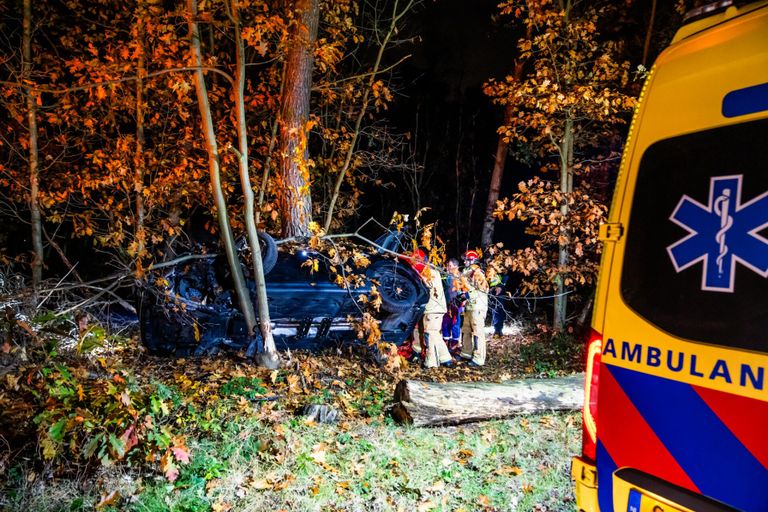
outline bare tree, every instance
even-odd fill
[[[271,328],[270,314],[268,305],[261,248],[259,242],[254,211],[254,195],[249,172],[247,130],[246,125],[244,92],[245,86],[245,51],[243,39],[241,35],[241,24],[238,7],[238,0],[231,0],[228,11],[229,15],[234,27],[236,50],[236,66],[234,95],[236,106],[238,145],[237,152],[241,185],[244,197],[244,221],[246,228],[249,245],[251,250],[257,301],[259,326],[263,341],[263,349],[257,356],[257,361],[260,365],[270,368],[275,368],[279,366],[279,361]]]
[[[415,0],[408,1],[403,4],[396,0],[393,4],[392,16],[383,38],[379,39],[379,48],[364,91],[352,134],[352,138],[349,144],[342,167],[339,171],[335,182],[324,224],[324,231],[329,232],[333,216],[335,205],[339,196],[339,192],[353,157],[358,139],[360,135],[362,122],[367,112],[373,87],[378,77],[384,54],[388,47],[392,38],[398,31],[398,23],[414,6]]]
[[[193,66],[198,68],[193,74],[199,107],[206,150],[208,154],[210,180],[216,206],[220,232],[241,310],[244,316],[247,328],[251,335],[255,332],[256,322],[253,307],[240,264],[228,218],[226,200],[221,186],[220,169],[220,161],[211,112],[202,66],[202,60],[200,38],[197,22],[197,0],[187,0],[187,10],[191,50]]]
[[[31,0],[24,0],[23,6],[22,80],[27,86],[25,90],[29,136],[29,203],[31,218],[31,232],[33,251],[32,272],[32,284],[36,294],[42,280],[43,258],[42,228],[39,197],[38,143],[37,112],[37,97],[31,86],[32,56],[32,19]]]

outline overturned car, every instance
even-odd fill
[[[363,297],[375,286],[382,303],[374,316],[379,320],[383,340],[400,345],[410,336],[428,301],[428,291],[418,273],[409,265],[392,256],[390,252],[402,252],[402,232],[388,232],[371,245],[360,248],[369,264],[363,268],[350,262],[333,265],[328,257],[301,243],[279,247],[267,233],[259,233],[273,335],[278,349],[295,348],[309,349],[357,340],[353,319],[361,317],[364,311]],[[142,341],[152,354],[183,355],[214,353],[223,347],[238,349],[254,348],[243,316],[240,310],[225,255],[190,255],[158,275],[140,292],[139,315]],[[237,246],[252,302],[256,306],[255,284],[249,271],[249,252],[245,243]],[[358,277],[355,287],[339,284],[338,273],[354,270]]]

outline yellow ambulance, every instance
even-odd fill
[[[608,222],[600,228],[604,247],[587,356],[582,455],[572,459],[578,510],[636,512],[727,511],[768,512],[768,174],[768,1],[746,2],[727,0],[708,3],[688,13],[684,25],[650,71],[631,126]]]

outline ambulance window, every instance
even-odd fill
[[[768,352],[768,195],[768,119],[685,135],[656,142],[645,151],[640,163],[626,238],[626,246],[621,281],[621,294],[626,304],[652,324],[675,336],[695,341]]]

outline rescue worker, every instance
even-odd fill
[[[426,254],[421,250],[417,250],[411,257],[413,268],[419,272],[429,291],[429,299],[426,305],[422,319],[423,331],[423,337],[415,335],[414,350],[417,344],[423,353],[425,368],[432,368],[442,365],[449,366],[453,365],[453,360],[442,338],[441,329],[443,317],[447,310],[445,295],[440,274],[437,269],[429,266],[426,262]]]
[[[469,289],[466,303],[462,328],[462,348],[461,357],[470,361],[470,365],[481,366],[485,365],[486,355],[485,320],[488,308],[488,293],[489,287],[484,273],[478,264],[479,256],[475,250],[469,250],[464,255],[465,269],[463,273],[465,284]]]
[[[443,339],[452,355],[457,357],[460,351],[461,339],[461,315],[463,311],[463,304],[462,293],[468,290],[463,289],[461,275],[459,269],[459,261],[454,258],[450,258],[446,265],[445,288],[447,299],[447,306],[448,310],[443,317],[442,330]]]
[[[504,321],[506,320],[506,310],[504,306],[504,291],[506,284],[507,275],[501,276],[494,268],[488,266],[486,275],[490,291],[492,296],[490,307],[493,327],[495,336],[503,336]]]

